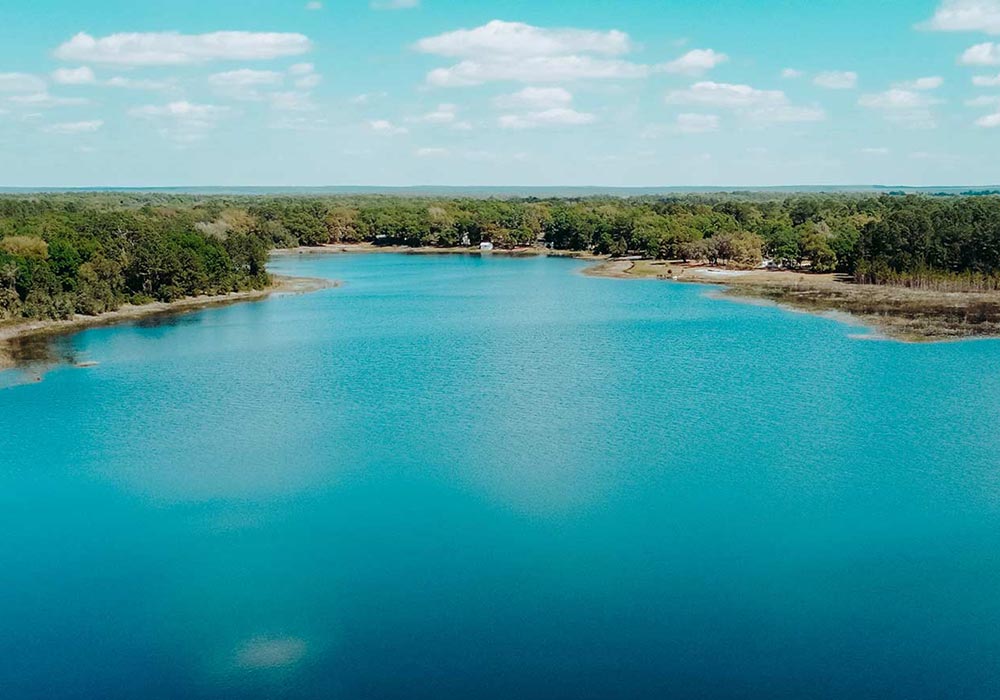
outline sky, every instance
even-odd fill
[[[551,186],[983,185],[1000,183],[1000,0],[700,0],[493,0],[177,0],[149,3],[121,0],[0,0],[0,187],[443,185]]]

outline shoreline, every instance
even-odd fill
[[[738,301],[775,304],[783,308],[833,318],[843,323],[865,327],[871,331],[865,338],[887,339],[909,343],[943,342],[972,339],[1000,338],[1000,292],[943,292],[885,285],[857,284],[841,275],[779,270],[739,270],[675,261],[661,261],[642,258],[612,258],[587,252],[561,251],[535,247],[486,251],[461,247],[439,248],[413,248],[406,246],[377,246],[370,244],[328,244],[321,246],[293,248],[274,252],[280,256],[323,254],[360,254],[393,253],[424,255],[443,254],[567,257],[592,262],[582,273],[589,276],[619,279],[654,279],[721,287],[718,297]]]
[[[173,302],[155,302],[139,305],[125,305],[116,310],[94,316],[76,315],[70,319],[26,320],[0,324],[0,371],[13,368],[37,358],[30,357],[30,349],[19,347],[34,340],[44,340],[58,336],[69,335],[92,328],[109,326],[149,318],[182,314],[205,309],[239,303],[260,301],[276,295],[297,295],[341,286],[339,282],[326,279],[272,275],[272,284],[265,288],[215,295],[205,295],[180,299]]]
[[[495,249],[486,251],[470,247],[455,246],[451,247],[380,246],[369,243],[344,243],[276,249],[271,251],[271,257],[285,257],[332,254],[395,254],[418,255],[462,255],[477,256],[488,255],[510,257],[548,257],[582,259],[596,262],[605,261],[606,257],[587,252],[555,250],[543,247],[525,246],[509,249]]]
[[[583,271],[588,275],[621,279],[656,279],[687,283],[714,285],[722,288],[718,296],[736,301],[772,303],[784,308],[834,318],[839,321],[867,327],[875,334],[870,337],[910,343],[942,342],[1000,337],[1000,292],[946,292],[885,285],[858,284],[838,274],[807,273],[785,270],[733,270],[711,266],[643,259],[607,259]]]
[[[641,258],[615,258],[578,251],[561,251],[538,247],[484,251],[467,247],[434,248],[430,247],[384,246],[361,243],[306,246],[271,251],[271,257],[333,254],[492,255],[511,257],[552,257],[577,259],[593,263],[581,271],[583,275],[626,280],[651,279],[721,287],[716,296],[736,301],[773,304],[788,309],[833,318],[841,322],[865,327],[873,333],[867,339],[887,339],[910,343],[924,343],[1000,337],[1000,292],[939,292],[881,285],[858,285],[835,274],[817,274],[783,270],[736,270],[676,261],[660,261]],[[306,293],[340,286],[339,281],[274,275],[272,285],[267,288],[124,307],[96,316],[78,315],[66,320],[27,320],[0,324],[0,371],[37,361],[47,360],[42,345],[50,338],[141,319],[185,313],[218,306],[263,300],[274,295]]]

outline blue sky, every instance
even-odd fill
[[[589,185],[622,186],[830,184],[1000,184],[1000,0],[844,0],[832,4],[793,0],[620,1],[430,0],[177,0],[159,4],[117,0],[0,0],[0,186],[343,185]]]

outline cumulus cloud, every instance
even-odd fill
[[[1000,86],[1000,74],[993,76],[977,76],[973,77],[972,81],[975,86],[982,87],[995,87]]]
[[[93,120],[89,121],[85,121],[62,123],[53,124],[45,127],[43,130],[50,133],[65,135],[71,135],[85,133],[92,133],[98,131],[104,124],[104,120]]]
[[[0,92],[11,93],[37,93],[42,92],[46,89],[46,85],[45,81],[38,77],[30,74],[20,73],[0,73]]]
[[[52,78],[55,83],[65,85],[83,85],[94,84],[96,81],[96,77],[92,69],[86,66],[82,66],[74,69],[68,68],[62,68],[55,70],[52,74]]]
[[[316,72],[314,64],[310,63],[299,63],[290,67],[288,72],[297,88],[304,90],[310,90],[318,86],[322,81],[322,76]]]
[[[800,78],[804,75],[803,71],[792,68],[784,68],[781,73],[781,77],[785,79],[795,79]]]
[[[717,52],[712,49],[694,49],[675,60],[663,65],[662,70],[669,73],[675,73],[687,75],[700,75],[729,60],[726,54]]]
[[[511,94],[503,95],[494,98],[494,105],[502,109],[519,109],[542,110],[551,108],[568,106],[573,100],[573,94],[564,88],[558,87],[545,88],[541,87],[527,87],[519,91]]]
[[[918,78],[911,81],[905,81],[894,85],[893,87],[903,90],[924,91],[933,90],[942,86],[944,82],[943,78],[936,76]]]
[[[411,9],[420,6],[420,0],[372,0],[371,5],[372,9],[385,10]]]
[[[1000,111],[980,118],[976,120],[975,124],[980,127],[987,128],[995,128],[1000,127]]]
[[[239,69],[210,75],[208,79],[209,83],[218,87],[231,87],[235,86],[242,87],[280,84],[283,80],[283,73],[272,71],[245,69]]]
[[[376,133],[384,135],[398,135],[408,133],[408,129],[394,124],[390,121],[384,119],[370,120],[368,123],[369,128]]]
[[[987,42],[972,46],[963,53],[959,60],[961,64],[975,66],[989,66],[1000,65],[1000,44]]]
[[[886,120],[917,128],[932,128],[937,125],[931,110],[931,106],[940,102],[918,91],[896,88],[892,88],[884,92],[864,95],[857,101],[859,105],[882,113]]]
[[[596,115],[577,111],[570,108],[553,108],[550,109],[522,114],[510,114],[499,117],[498,124],[502,129],[526,129],[555,126],[573,126],[590,124],[596,122]]]
[[[627,34],[616,30],[604,31],[573,29],[547,29],[522,23],[494,20],[477,28],[458,30],[422,39],[413,46],[419,52],[461,60],[450,67],[433,70],[427,77],[428,84],[443,87],[469,86],[494,81],[537,82],[560,82],[584,79],[629,79],[645,77],[653,71],[651,67],[615,58],[631,50],[631,43]]]
[[[244,68],[210,75],[208,81],[213,87],[218,95],[238,100],[251,101],[269,101],[274,109],[282,111],[304,111],[316,109],[309,91],[320,84],[321,78],[311,63],[300,63],[292,66],[285,72]],[[297,89],[291,91],[282,89],[287,76]]]
[[[819,74],[814,78],[813,83],[818,86],[823,88],[835,90],[852,89],[857,86],[858,78],[857,73],[852,71],[827,71]]]
[[[1000,96],[981,96],[967,101],[966,100],[965,105],[971,107],[983,107],[1000,106]]]
[[[718,130],[720,123],[720,116],[712,114],[682,113],[677,116],[675,124],[676,130],[682,133],[704,133]]]
[[[885,147],[867,147],[865,148],[861,148],[860,152],[867,155],[874,155],[881,156],[888,155],[890,151]]]
[[[447,103],[438,105],[436,109],[412,120],[430,124],[446,125],[455,123],[457,119],[457,106],[454,104]]]
[[[323,3],[317,0],[312,0],[314,1],[306,2],[305,9],[309,11],[318,11],[323,9]]]
[[[550,56],[579,53],[594,53],[608,55],[620,55],[630,50],[631,45],[627,34],[616,30],[606,32],[574,29],[545,29],[523,23],[494,20],[485,25],[472,29],[462,29],[423,39],[417,42],[416,47],[420,52],[449,57],[469,57],[480,58],[486,55],[518,57],[529,56]]]
[[[1000,0],[944,0],[938,8],[931,19],[917,26],[920,28],[935,31],[972,32],[982,32],[994,35],[1000,34]]]
[[[128,114],[135,118],[150,120],[159,125],[159,131],[162,136],[181,143],[193,142],[204,138],[210,130],[216,127],[220,119],[230,113],[230,109],[223,106],[193,103],[186,101],[177,101],[162,105],[148,105],[131,109]]]
[[[173,79],[156,80],[131,78],[117,76],[109,79],[103,84],[109,87],[127,89],[157,91],[162,91],[173,90],[177,88],[177,82]]]
[[[473,61],[465,61],[448,68],[435,69],[428,74],[427,80],[429,84],[440,87],[457,87],[472,86],[494,81],[533,82],[565,82],[586,79],[633,79],[647,77],[651,71],[650,67],[619,60],[596,59],[588,56],[539,56],[521,60],[511,59],[497,59],[484,63]]]
[[[17,95],[9,98],[9,102],[20,105],[41,109],[88,104],[90,101],[84,98],[74,97],[70,98],[66,97],[54,96],[46,92],[41,92],[25,95]]]
[[[818,107],[793,105],[783,91],[757,89],[748,85],[721,83],[706,81],[695,84],[686,89],[669,92],[664,100],[669,104],[725,108],[733,110],[740,116],[754,122],[765,123],[786,123],[819,121],[825,119],[825,113]]]
[[[174,32],[136,33],[118,33],[99,38],[81,32],[57,48],[54,55],[61,60],[128,66],[160,66],[194,64],[218,60],[263,60],[303,54],[310,50],[311,42],[305,35],[294,33],[222,31],[195,35]]]

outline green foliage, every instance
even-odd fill
[[[127,303],[256,288],[268,283],[265,265],[270,248],[360,242],[382,245],[476,247],[485,240],[502,249],[536,245],[622,256],[630,255],[747,267],[759,266],[765,258],[782,267],[853,274],[861,282],[983,289],[1000,287],[1000,196],[955,197],[842,195],[779,195],[747,193],[630,198],[497,199],[409,197],[200,196],[168,194],[96,193],[0,196],[0,319],[101,313]]]

